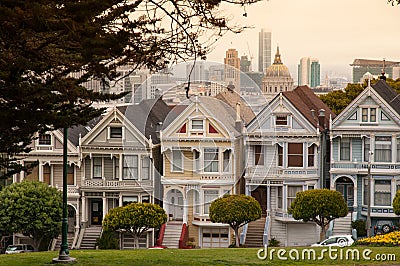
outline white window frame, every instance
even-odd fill
[[[139,156],[135,154],[127,154],[123,156],[122,175],[122,179],[125,180],[140,180],[140,168]],[[128,157],[132,157],[134,161],[136,157],[136,166],[134,165],[128,165],[126,159]],[[132,172],[134,173],[135,172],[134,170],[136,169],[136,177]],[[128,172],[128,174],[126,176],[125,173],[126,169]]]
[[[219,189],[204,189],[202,195],[203,193],[203,203],[204,201],[203,208],[203,214],[205,215],[209,215],[209,208],[211,204],[212,201],[218,198],[220,194],[219,193]],[[208,192],[207,196],[209,196],[210,197],[206,198],[206,192]],[[213,193],[210,193],[211,192]]]
[[[98,179],[103,178],[103,174],[104,166],[103,157],[92,157],[92,161],[91,159],[92,165],[92,178],[94,178]],[[100,160],[101,164],[102,165],[96,165],[96,166],[101,168],[101,176],[95,176],[95,159],[98,160]]]
[[[388,163],[392,162],[392,137],[390,136],[375,136],[374,147],[374,161],[377,162],[381,162]],[[389,151],[389,160],[381,160],[377,151],[377,146],[379,145],[384,145],[389,146],[389,149],[379,149]],[[383,140],[383,138],[388,138],[388,140]],[[379,139],[382,138],[382,140]]]
[[[275,126],[278,127],[288,127],[289,125],[289,115],[285,114],[276,114],[275,117]],[[278,124],[278,117],[285,117],[286,119],[286,124]],[[281,121],[283,121],[282,119]]]
[[[345,138],[348,139],[349,141],[349,156],[348,154],[349,159],[342,159],[342,141],[344,138],[340,138],[339,145],[339,161],[351,161],[352,155],[352,142],[351,138]]]
[[[141,162],[142,160],[142,169],[141,180],[151,180],[151,161],[150,157],[146,156],[143,156]],[[148,173],[148,174],[146,177],[145,174],[146,173],[145,169],[147,169]],[[148,163],[148,165],[147,166],[144,164]]]
[[[205,120],[202,118],[192,118],[190,121],[190,131],[193,132],[204,132],[205,130]],[[200,122],[201,120],[202,124],[202,128],[200,129],[193,128],[194,124],[193,122],[195,122],[193,121]]]
[[[203,172],[206,173],[216,173],[220,172],[220,160],[219,149],[217,148],[204,148],[203,151]],[[215,161],[215,157],[213,160],[207,160],[206,162],[206,154],[211,153],[211,150],[215,150],[215,153],[217,157]],[[216,171],[207,171],[205,170],[209,167],[211,167],[211,170],[213,170],[213,164],[214,166],[216,161],[217,168]]]
[[[124,131],[122,126],[110,126],[109,129],[109,139],[123,139],[124,133]],[[114,134],[112,133],[113,129],[119,129],[121,130],[121,134],[120,136],[118,135],[117,137],[112,135]]]
[[[173,149],[171,152],[171,159],[170,163],[171,167],[170,171],[173,172],[183,173],[184,171],[184,160],[183,151],[179,149]],[[175,155],[173,154],[178,154],[179,151],[180,157],[180,165],[177,165]]]
[[[43,134],[39,134],[37,141],[37,146],[45,147],[49,147],[53,145],[53,135],[50,133],[45,133]],[[40,138],[42,136],[49,136],[50,140],[50,144],[41,144],[40,141],[41,141]]]
[[[377,123],[378,121],[378,106],[360,106],[361,111],[359,112],[361,113],[360,118],[361,119],[360,122],[363,123]],[[374,113],[375,119],[374,121],[371,120],[372,114],[372,110],[375,110],[375,115]],[[366,115],[364,114],[364,110],[368,111]],[[364,118],[365,116],[368,119],[364,120]]]

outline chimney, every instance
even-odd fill
[[[315,117],[315,110],[313,109],[309,110],[311,111],[311,114],[314,119]]]
[[[238,103],[240,102],[236,103],[236,115],[235,128],[240,132],[242,132],[243,126],[243,124],[240,113],[240,103]]]
[[[324,109],[320,109],[319,111],[318,120],[320,126],[324,129],[326,129],[325,118],[325,111]]]

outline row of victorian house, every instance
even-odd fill
[[[74,248],[88,247],[86,242],[91,238],[89,232],[101,232],[102,220],[110,209],[133,202],[150,202],[162,205],[169,217],[167,224],[161,231],[160,244],[171,247],[178,247],[182,228],[187,228],[188,239],[200,247],[226,247],[233,241],[231,232],[226,224],[212,223],[209,218],[209,207],[211,202],[222,195],[240,193],[254,196],[262,207],[261,229],[250,226],[244,228],[241,239],[246,243],[262,246],[264,242],[273,237],[285,246],[308,245],[319,240],[319,228],[313,223],[305,223],[294,220],[287,211],[297,192],[324,187],[340,191],[347,202],[353,218],[366,218],[366,188],[368,165],[371,169],[372,201],[372,225],[379,219],[399,219],[393,214],[392,200],[400,184],[399,176],[400,162],[400,100],[397,93],[382,80],[375,85],[369,86],[337,117],[307,86],[301,86],[292,91],[280,93],[256,115],[240,97],[232,92],[227,92],[214,97],[193,97],[172,109],[161,100],[144,100],[140,104],[115,107],[103,116],[90,122],[86,125],[69,129],[68,140],[68,196],[70,245]],[[26,164],[38,161],[38,165],[30,175],[22,173],[14,176],[14,183],[26,179],[36,179],[62,190],[62,132],[57,130],[40,135],[32,144],[32,152],[21,156],[21,163]],[[141,247],[149,247],[155,244],[155,233],[151,231],[141,239]],[[130,248],[128,237],[122,240],[122,248]]]

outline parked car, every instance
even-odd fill
[[[31,245],[25,244],[17,244],[15,245],[9,245],[6,249],[5,254],[13,254],[18,253],[33,252],[34,250],[34,249]]]
[[[352,235],[333,235],[335,236],[331,236],[327,239],[321,242],[318,242],[315,244],[310,245],[314,247],[335,246],[343,247],[346,246],[351,246],[354,242]]]
[[[389,220],[379,220],[374,227],[374,234],[376,235],[385,234],[394,231],[398,230],[398,226],[394,225],[393,221]]]

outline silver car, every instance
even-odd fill
[[[14,245],[9,245],[6,250],[5,253],[6,254],[13,254],[18,253],[33,252],[34,250],[34,249],[31,245],[25,244],[18,244]]]

